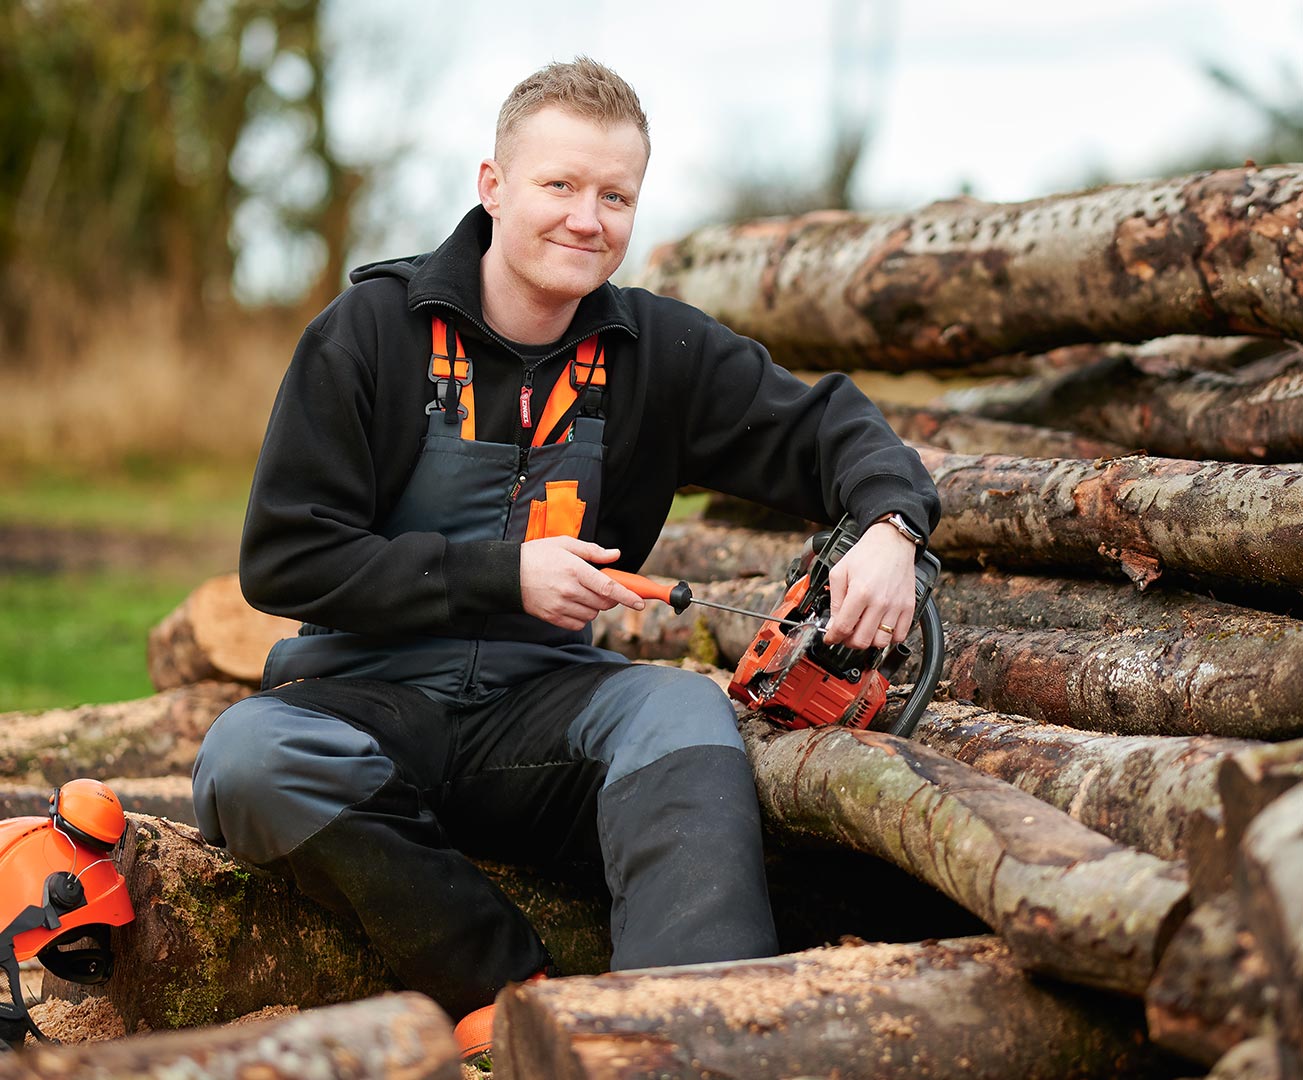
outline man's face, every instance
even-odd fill
[[[559,306],[572,304],[608,280],[623,261],[632,231],[636,204],[648,158],[642,135],[633,123],[622,123],[608,128],[553,106],[529,116],[519,125],[502,161],[487,160],[481,165],[479,183],[481,201],[496,223],[489,258],[496,261],[501,280],[512,290],[536,303]]]

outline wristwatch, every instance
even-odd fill
[[[916,547],[924,544],[925,538],[913,528],[909,524],[900,513],[894,512],[878,518],[873,524],[884,523],[890,524]]]

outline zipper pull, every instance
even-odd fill
[[[526,368],[524,376],[524,382],[521,388],[519,402],[520,421],[522,429],[528,429],[532,427],[532,419],[530,405],[533,391],[532,382],[532,368]]]
[[[520,448],[518,452],[518,475],[509,494],[509,501],[514,502],[522,489],[527,478],[528,464],[528,449]]]

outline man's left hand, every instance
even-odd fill
[[[830,571],[831,616],[823,638],[829,644],[842,644],[859,649],[873,647],[884,648],[903,641],[909,633],[915,606],[915,546],[891,524],[882,522],[870,527]]]

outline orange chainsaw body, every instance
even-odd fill
[[[727,691],[734,699],[763,712],[781,726],[793,729],[839,724],[866,729],[886,701],[888,682],[877,669],[857,670],[855,678],[838,676],[810,657],[810,646],[818,632],[813,621],[789,630],[774,620],[797,615],[811,583],[808,573],[794,582],[771,614],[771,621],[765,621],[737,666]]]

